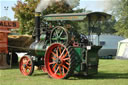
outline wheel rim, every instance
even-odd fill
[[[68,41],[68,34],[65,28],[64,28],[60,26],[57,27],[52,30],[50,39],[51,43],[58,42],[67,43]]]
[[[33,69],[32,65],[33,67],[31,59],[27,56],[23,56],[20,61],[20,65],[19,65],[21,73],[26,76],[31,74],[31,73]]]
[[[46,53],[45,60],[46,69],[47,69],[49,75],[54,78],[57,79],[61,79],[65,77],[69,70],[70,62],[70,57],[68,52],[65,46],[61,44],[53,44],[53,45],[49,47]]]

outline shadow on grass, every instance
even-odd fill
[[[1,68],[0,70],[10,70],[19,69],[19,65],[18,64],[15,64],[11,65],[10,67],[10,64],[8,68]]]
[[[78,75],[73,75],[66,80],[81,80],[90,79],[88,80],[93,79],[98,80],[111,79],[128,79],[128,73],[105,73],[101,72],[97,74],[98,75],[87,76],[76,74]],[[34,77],[43,76],[48,76],[48,73],[37,73],[33,75]],[[50,77],[49,76],[49,78],[50,78]]]
[[[48,73],[37,73],[32,76],[39,76],[48,75]]]
[[[91,76],[77,75],[73,75],[73,78],[70,79],[69,77],[69,80],[77,80],[82,79],[80,80],[85,79],[98,79],[96,80],[101,79],[128,79],[128,73],[100,73],[102,72],[98,73],[99,74]]]

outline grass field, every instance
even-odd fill
[[[80,76],[70,77],[69,79],[63,80],[57,80],[50,78],[49,78],[47,74],[42,72],[41,70],[36,70],[32,76],[25,76],[21,75],[21,74],[18,68],[8,69],[4,70],[0,70],[0,85],[128,85],[128,60],[100,60],[99,63],[99,73],[97,75],[89,77]]]

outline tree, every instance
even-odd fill
[[[107,33],[112,34],[116,33],[116,29],[115,31],[114,26],[116,22],[116,21],[114,17],[111,18],[111,19],[104,22],[101,26],[101,33]]]
[[[128,37],[128,0],[117,0],[118,3],[117,4],[115,8],[113,8],[113,12],[115,16],[116,16],[118,21],[117,22],[115,25],[115,30],[116,30],[118,35],[121,35],[125,37]]]
[[[4,16],[2,17],[0,17],[0,20],[6,20],[10,21],[12,20],[8,17]]]
[[[25,0],[24,2],[18,1],[16,5],[15,6],[14,8],[13,6],[13,10],[15,13],[15,18],[17,18],[20,23],[20,28],[19,32],[22,34],[32,34],[32,32],[34,28],[35,24],[34,26],[34,15],[35,9],[37,6],[37,4],[41,1],[39,0]],[[48,6],[49,7],[45,10],[43,12],[44,15],[52,13],[70,13],[75,11],[72,9],[79,5],[79,1],[81,0],[74,0],[77,1],[77,5],[71,6],[68,4],[67,4],[65,0],[61,0],[63,1],[53,3],[52,5]]]
[[[94,34],[99,34],[104,33],[109,34],[113,34],[117,31],[114,29],[114,26],[116,22],[115,18],[113,17],[114,18],[101,22],[91,21],[91,23],[95,24],[93,29],[91,29]],[[83,22],[80,22],[78,25],[82,28],[77,31],[81,32],[82,34],[86,34],[87,35],[89,30],[88,29],[88,22],[87,21]],[[99,27],[99,25],[100,25],[100,26]]]
[[[15,13],[15,18],[17,18],[20,23],[20,27],[19,32],[21,34],[31,34],[34,27],[34,11],[39,1],[40,0],[25,0],[25,2],[18,1],[16,5],[14,5],[16,6],[12,8]]]

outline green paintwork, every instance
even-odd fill
[[[80,21],[87,20],[87,22],[90,16],[92,21],[93,19],[93,21],[99,19],[100,16],[100,21],[104,21],[104,20],[112,18],[110,17],[112,16],[103,12],[92,12],[90,13],[73,13],[59,14],[51,14],[44,16],[44,19],[48,21],[56,21],[61,20],[59,21],[67,20],[76,21]]]
[[[66,29],[60,26],[57,27],[56,27],[52,30],[51,39],[51,43],[57,42],[66,43],[68,40],[68,36],[69,36]]]
[[[98,72],[98,63],[99,61],[98,52],[101,47],[102,46],[91,46],[91,50],[88,50],[87,53],[86,61],[87,67],[87,73],[88,75],[95,74]]]
[[[50,38],[53,40],[58,40],[56,41],[63,40],[67,40],[67,38],[63,38],[57,37],[55,38]]]
[[[87,61],[88,59],[87,64],[95,65],[99,63],[97,63],[98,61],[98,52],[101,47],[102,46],[91,46],[91,50],[88,50],[87,57],[88,55]]]
[[[41,41],[42,39],[42,41],[46,39],[46,34],[41,34],[40,39]]]
[[[79,72],[83,72],[87,74],[87,75],[96,74],[98,71],[98,59],[99,61],[98,54],[98,50],[102,47],[100,46],[91,46],[91,50],[86,51],[88,50],[85,48],[74,48],[75,52],[75,57],[77,61],[76,62],[76,66],[75,71],[81,73]],[[84,68],[87,68],[84,70],[82,70],[82,66],[81,68],[83,62],[84,64],[85,62]],[[86,53],[84,57],[82,54],[82,53],[84,50]],[[85,57],[85,60],[84,58]]]
[[[53,40],[59,40],[56,38],[50,38]]]
[[[35,51],[36,55],[41,56],[43,57],[45,54],[45,50],[43,48],[43,44],[44,43],[40,42],[35,46]]]
[[[46,17],[44,18],[48,21],[52,21],[65,20],[73,20],[71,21],[76,20],[84,20],[86,16],[61,16],[63,17],[59,16],[55,16],[57,17]]]
[[[82,50],[84,49],[80,48],[74,48],[76,56],[75,57],[77,61],[76,62],[76,66],[75,70],[76,72],[80,72],[81,70],[81,63],[83,59],[82,58]]]
[[[60,40],[67,40],[67,36],[66,38],[60,38]]]

